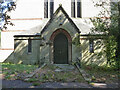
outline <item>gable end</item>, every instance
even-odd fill
[[[60,10],[63,12],[66,17],[70,22],[76,29],[77,32],[80,33],[81,33],[79,30],[79,29],[75,24],[73,21],[65,11],[62,6],[61,4],[59,7],[50,19],[46,25],[41,32],[42,35],[44,32],[51,23],[56,15],[58,14]]]

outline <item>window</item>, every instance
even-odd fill
[[[44,18],[48,18],[48,0],[45,0],[44,3]]]
[[[44,0],[44,18],[46,18],[50,17],[50,19],[53,15],[54,9],[54,0],[49,0],[50,3],[48,3],[48,0]],[[48,6],[48,4],[49,4],[49,5]],[[48,10],[48,8],[49,8],[49,9]],[[49,14],[49,12],[50,12],[50,13]]]
[[[75,0],[71,0],[71,17],[75,17]]]
[[[77,17],[81,18],[81,0],[77,0]]]
[[[50,0],[50,19],[53,15],[54,7],[54,0]]]
[[[89,45],[90,53],[94,53],[94,44],[93,39],[90,39],[89,41]]]
[[[71,0],[71,17],[74,17],[75,19],[75,17],[81,18],[81,0]],[[77,2],[76,3],[76,1],[77,1]],[[76,8],[77,8],[77,9],[76,10]],[[76,16],[76,15],[77,15],[78,16]]]
[[[32,42],[29,38],[28,40],[28,53],[31,53],[32,51]]]

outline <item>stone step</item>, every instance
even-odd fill
[[[53,64],[58,67],[54,70],[59,72],[60,71],[70,71],[75,69],[76,68],[72,65],[66,64]]]

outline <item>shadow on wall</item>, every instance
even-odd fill
[[[15,42],[15,47],[14,51],[10,54],[4,62],[17,63],[23,63],[23,59],[25,51],[25,47],[26,48],[28,47],[25,45],[26,44],[22,42],[22,40]],[[26,59],[26,58],[25,57],[25,59]]]
[[[39,48],[36,47],[40,45],[36,45],[36,42],[35,44],[36,41],[32,41],[32,52],[30,53],[28,53],[28,40],[15,40],[15,49],[7,58],[4,62],[7,62],[19,64],[39,64],[39,57],[38,56],[39,52]]]
[[[40,65],[44,63],[44,62],[48,62],[49,60],[49,45],[46,45],[46,44],[42,46],[40,46],[40,40],[33,40],[32,38],[32,43],[31,45],[32,49],[31,47],[32,52],[30,54],[28,51],[28,40],[26,39],[22,39],[24,40],[16,40],[14,41],[15,43],[14,47],[15,49],[7,58],[4,62],[7,62],[19,64],[38,64]]]
[[[28,40],[15,40],[15,49],[7,58],[4,62],[16,63],[31,64],[41,64],[41,63],[43,64],[45,62],[49,62],[49,45],[45,45],[40,47],[40,45],[41,44],[37,43],[41,41],[35,41],[37,40],[32,41],[32,52],[30,53],[28,53]],[[95,41],[94,39],[94,53],[90,53],[89,50],[89,40],[81,40],[82,56],[81,62],[82,62],[88,65],[89,64],[95,64],[99,66],[105,65],[107,61],[106,57],[105,56],[105,51],[104,53],[105,47],[103,42],[104,41],[100,39],[96,39]]]
[[[82,62],[87,65],[94,64],[100,66],[102,66],[106,64],[107,60],[106,56],[104,55],[106,55],[104,51],[105,51],[105,47],[103,42],[104,41],[100,39],[96,39],[95,41],[94,39],[94,53],[90,53],[89,50],[89,40],[83,40],[81,44],[82,52],[82,58],[81,62]]]
[[[41,46],[40,49],[40,60],[43,65],[44,62],[48,63],[49,61],[49,45],[43,45],[45,46]]]

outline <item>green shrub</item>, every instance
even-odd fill
[[[34,85],[32,86],[39,86],[41,84],[37,82],[36,82],[32,84]]]

